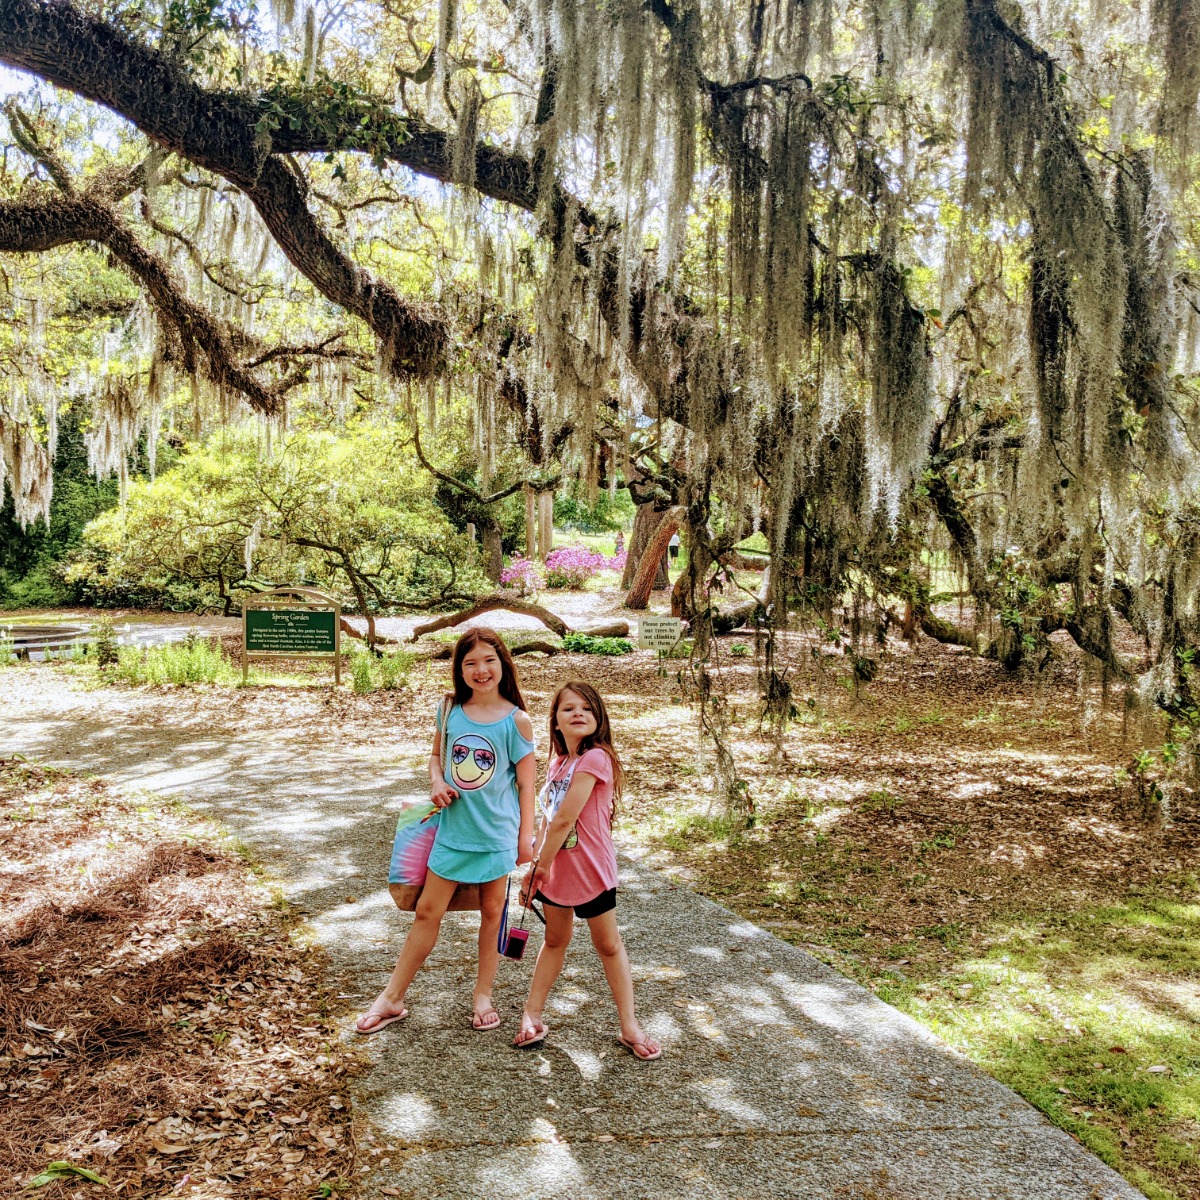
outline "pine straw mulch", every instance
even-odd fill
[[[15,759],[0,759],[0,1179],[0,1191],[13,1194],[52,1161],[65,1161],[95,1171],[121,1197],[313,1197],[338,1191],[353,1172],[356,1149],[350,1114],[340,1095],[357,1063],[339,1044],[317,955],[297,945],[241,858],[191,817],[155,802],[135,803],[112,787]],[[35,1194],[49,1198],[95,1193],[97,1187],[76,1176],[44,1185]]]

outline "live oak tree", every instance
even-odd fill
[[[730,555],[753,529],[765,532],[773,560],[758,612],[768,628],[763,693],[777,715],[791,705],[776,632],[799,603],[830,613],[849,601],[853,636],[888,622],[973,645],[977,637],[934,612],[929,556],[946,553],[981,613],[987,648],[1011,668],[1040,657],[1049,635],[1063,629],[1100,665],[1186,725],[1198,722],[1191,663],[1198,644],[1195,180],[1200,31],[1196,0],[1094,4],[1084,25],[1071,4],[946,0],[925,7],[855,0],[657,0],[295,4],[109,4],[0,0],[0,60],[70,94],[68,126],[82,100],[118,116],[117,153],[61,131],[44,87],[10,105],[0,252],[105,254],[133,283],[152,324],[125,388],[84,380],[119,458],[154,410],[157,380],[193,389],[196,426],[241,403],[272,419],[338,390],[385,424],[415,394],[427,451],[436,439],[439,394],[467,402],[480,466],[517,441],[535,466],[561,461],[590,485],[643,484],[661,513],[680,507],[689,563],[676,603],[694,621],[698,692],[713,698],[704,662]],[[22,301],[24,348],[12,353],[0,440],[21,512],[31,517],[46,503],[48,402],[36,386],[35,312]],[[206,195],[237,213],[234,234],[198,213]],[[1114,632],[1122,621],[1145,640],[1138,662],[1119,654]],[[276,306],[275,320],[248,327],[250,301]],[[730,762],[719,756],[727,796],[741,798]]]

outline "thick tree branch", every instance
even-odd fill
[[[299,179],[277,158],[270,156],[272,149],[288,151],[361,148],[372,132],[359,124],[364,116],[391,130],[392,151],[404,144],[403,123],[367,100],[346,114],[333,133],[313,121],[301,123],[295,137],[272,141],[271,128],[279,116],[277,103],[267,97],[255,102],[240,94],[202,88],[170,57],[135,40],[111,24],[83,13],[65,0],[0,0],[0,61],[30,71],[62,87],[104,104],[129,120],[159,144],[227,178],[246,192],[288,258],[330,299],[364,319],[380,338],[386,361],[398,372],[426,375],[442,370],[449,333],[444,316],[404,300],[394,289],[356,265],[334,245],[310,211]],[[449,164],[444,134],[437,147]]]
[[[456,625],[473,617],[489,611],[502,610],[535,617],[561,637],[572,631],[562,619],[541,606],[519,598],[513,593],[498,593],[483,598],[464,610],[446,615],[415,627],[410,638],[415,642],[423,635]]]
[[[69,196],[53,197],[41,202],[0,202],[0,251],[13,253],[38,252],[76,242],[95,242],[104,245],[149,294],[157,313],[178,332],[189,357],[193,345],[203,350],[209,375],[215,383],[241,393],[253,407],[268,414],[278,411],[282,399],[278,391],[267,387],[239,362],[228,334],[212,315],[184,295],[183,290],[163,261],[142,245],[118,213],[107,201],[86,192]]]

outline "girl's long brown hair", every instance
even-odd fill
[[[614,817],[623,792],[625,772],[612,743],[611,726],[604,702],[595,688],[581,681],[572,681],[561,686],[554,695],[551,706],[549,719],[551,747],[554,753],[565,758],[568,753],[565,741],[557,725],[557,715],[560,699],[566,691],[572,691],[582,698],[596,719],[597,727],[594,733],[581,740],[578,749],[580,755],[593,748],[600,748],[606,753],[612,766],[613,776],[613,809]]]
[[[497,633],[488,627],[471,628],[461,635],[454,647],[452,667],[453,691],[447,694],[447,700],[453,705],[462,706],[472,698],[472,690],[465,680],[462,663],[468,652],[481,642],[494,649],[501,663],[502,675],[498,689],[501,696],[524,712],[526,706],[521,691],[518,672],[510,651]]]

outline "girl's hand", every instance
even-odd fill
[[[443,780],[431,787],[431,801],[439,810],[445,808],[458,797],[458,792]]]
[[[534,867],[529,873],[521,888],[519,899],[523,905],[528,905],[535,894],[547,877],[548,872],[536,863]]]

